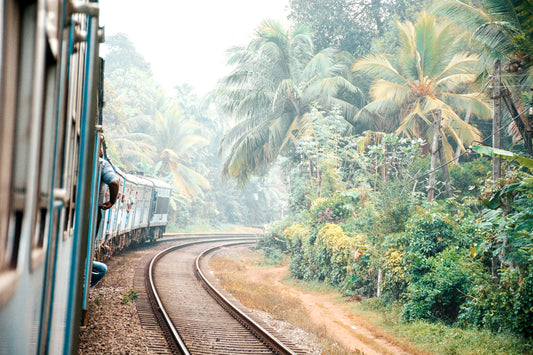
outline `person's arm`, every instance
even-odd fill
[[[118,179],[109,184],[108,184],[110,195],[110,199],[102,204],[101,208],[104,210],[108,209],[114,205],[116,201],[118,194],[119,188],[119,184]]]

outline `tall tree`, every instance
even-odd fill
[[[533,87],[533,0],[511,0],[507,1],[495,0],[481,0],[474,3],[463,1],[442,1],[436,4],[435,13],[447,16],[459,26],[468,29],[474,44],[480,46],[487,69],[488,74],[492,73],[493,62],[497,59],[501,60],[506,74],[502,76],[502,81],[511,93],[511,97],[503,95],[511,117],[510,131],[515,141],[523,138],[531,156],[531,142],[533,135],[525,126],[533,127],[533,120],[526,112],[533,102],[530,91]]]
[[[111,36],[105,42],[106,51],[105,53],[106,65],[105,69],[106,75],[110,75],[116,71],[119,70],[125,71],[136,70],[147,73],[151,76],[151,69],[150,65],[140,53],[138,53],[134,45],[125,33],[118,33]]]
[[[105,92],[104,121],[105,133],[108,139],[111,157],[115,163],[127,171],[139,170],[137,163],[142,162],[153,165],[152,155],[154,150],[150,132],[152,125],[152,119],[157,111],[165,111],[167,104],[166,94],[160,84],[156,83],[152,76],[150,66],[141,54],[137,52],[132,42],[124,34],[120,33],[109,37],[106,44],[107,48],[105,55]]]
[[[200,147],[207,145],[209,141],[203,137],[193,133],[195,132],[194,121],[190,120],[184,120],[183,114],[175,104],[164,112],[157,112],[153,124],[151,132],[156,156],[153,161],[160,163],[159,177],[171,177],[173,186],[182,196],[192,200],[198,196],[203,194],[203,190],[208,190],[210,185],[207,179],[199,173],[192,169],[190,161],[196,150]]]
[[[463,121],[459,114],[466,111],[480,118],[491,118],[491,109],[484,97],[478,93],[468,91],[468,85],[475,80],[477,71],[475,66],[479,56],[455,51],[457,34],[449,23],[438,23],[434,15],[422,14],[416,24],[409,22],[397,24],[400,30],[400,48],[393,60],[382,54],[369,55],[355,62],[351,69],[363,71],[376,79],[370,89],[373,101],[361,110],[371,112],[377,115],[399,115],[399,127],[395,132],[429,141],[433,148],[432,152],[430,181],[434,181],[437,154],[443,149],[444,154],[440,155],[441,164],[451,160],[453,151],[447,137],[451,137],[464,152],[464,144],[480,140],[480,132],[473,126]]]
[[[218,92],[218,98],[223,110],[237,120],[237,124],[226,134],[221,144],[221,149],[229,152],[226,158],[223,172],[226,176],[235,178],[241,183],[245,183],[253,173],[264,172],[280,153],[287,152],[303,131],[308,121],[306,116],[317,103],[326,107],[333,104],[342,106],[346,110],[354,109],[349,103],[335,99],[340,93],[357,92],[357,88],[344,78],[349,63],[345,56],[332,49],[327,49],[315,54],[310,34],[306,27],[298,25],[287,31],[278,22],[264,21],[258,29],[255,37],[248,46],[235,48],[231,52],[230,64],[235,66],[232,73],[222,80]]]
[[[366,54],[370,51],[373,39],[383,36],[393,18],[403,21],[411,19],[429,1],[397,0],[327,0],[319,1],[297,0],[290,0],[290,18],[299,23],[307,24],[311,29],[313,40],[318,50],[334,46],[342,50],[358,56]]]

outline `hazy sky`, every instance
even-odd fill
[[[225,66],[226,57],[225,51],[235,45],[244,45],[252,38],[254,31],[263,19],[270,18],[286,23],[288,0],[154,0],[150,1],[130,0],[100,0],[100,23],[104,26],[107,37],[119,32],[125,32],[137,49],[151,65],[156,80],[168,88],[186,82],[196,87],[200,96],[215,87],[216,81],[227,73]]]

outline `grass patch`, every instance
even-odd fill
[[[307,281],[295,279],[290,276],[287,276],[282,280],[286,283],[291,286],[296,287],[300,289],[305,292],[312,293],[318,293],[322,294],[333,293],[338,293],[337,289],[333,287],[322,282],[314,281]]]
[[[501,333],[495,334],[485,330],[465,329],[449,326],[442,323],[433,323],[422,320],[406,323],[401,321],[401,307],[386,305],[381,299],[370,299],[359,303],[355,303],[350,306],[350,310],[356,314],[363,316],[377,326],[384,329],[395,336],[407,339],[428,353],[439,355],[461,354],[480,355],[505,354],[509,355],[516,354],[533,354],[533,346],[532,342],[510,334]]]
[[[103,304],[103,300],[102,297],[98,296],[97,295],[94,299],[94,304],[97,306],[101,306]]]
[[[125,305],[131,302],[135,302],[136,301],[138,297],[138,293],[133,289],[130,289],[128,295],[124,296],[122,302],[122,304],[126,304]]]

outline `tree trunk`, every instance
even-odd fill
[[[440,137],[441,120],[440,111],[437,111],[434,117],[435,121],[434,122],[434,128],[432,145],[431,154],[431,158],[429,179],[428,190],[428,202],[433,202],[435,195],[436,176],[437,159]]]
[[[439,139],[439,158],[442,168],[443,176],[446,188],[447,197],[450,198],[453,196],[452,189],[451,191],[450,177],[445,155],[443,146]]]
[[[493,142],[492,144],[493,148],[500,148],[500,143],[501,109],[501,63],[499,59],[497,59],[494,64],[493,87],[493,127],[492,125]],[[498,181],[501,177],[501,157],[493,157],[492,162],[492,173],[493,181]]]
[[[459,158],[461,154],[461,149],[458,145],[454,156],[454,163],[459,163]],[[470,119],[471,114],[470,111],[467,111],[465,117],[464,122],[468,124]],[[464,145],[464,142],[463,143]]]
[[[377,297],[379,298],[381,295],[381,290],[382,274],[382,270],[380,267],[378,270],[377,291]]]

